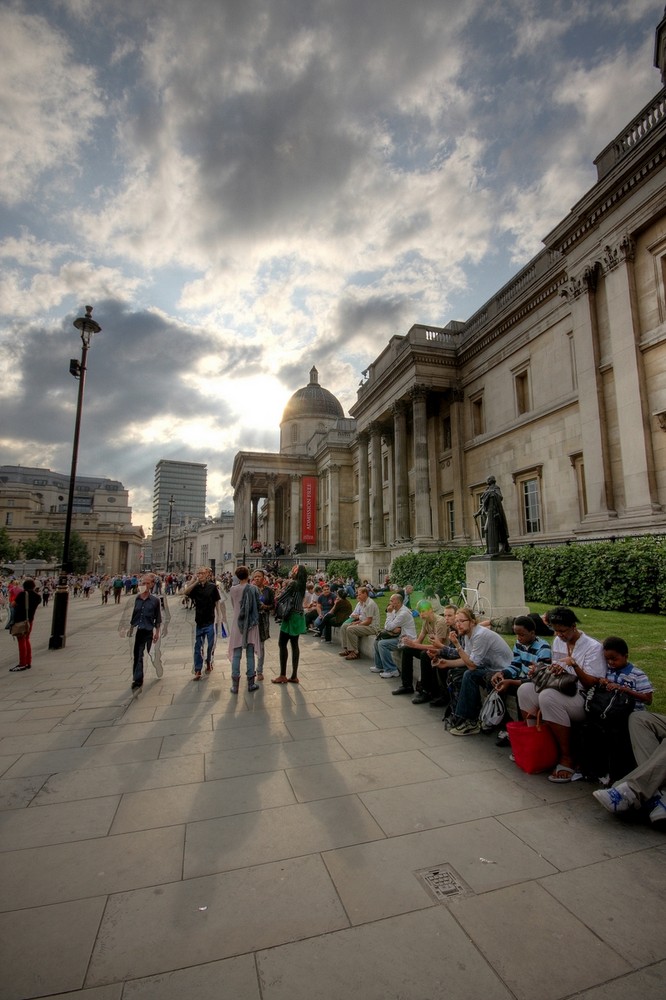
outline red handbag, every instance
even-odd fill
[[[558,747],[549,727],[538,723],[529,727],[525,721],[507,723],[507,731],[515,762],[523,771],[529,774],[536,774],[553,768],[558,763]]]

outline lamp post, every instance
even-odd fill
[[[66,642],[66,627],[69,591],[68,586],[68,578],[71,571],[70,555],[69,555],[79,441],[85,381],[87,356],[93,334],[101,332],[101,326],[92,318],[93,307],[87,304],[85,317],[80,317],[73,321],[74,327],[79,331],[82,342],[81,362],[74,359],[70,360],[69,371],[79,382],[68,499],[66,515],[61,570],[54,597],[51,635],[49,639],[49,649],[59,649],[64,647]]]
[[[172,521],[173,507],[175,502],[175,498],[172,494],[169,499],[169,508],[168,531],[167,539],[166,562],[166,573],[168,574],[170,570],[170,555],[171,541]]]
[[[247,536],[244,534],[241,541],[242,543],[243,548],[243,552],[242,565],[246,565],[246,552],[247,540]]]

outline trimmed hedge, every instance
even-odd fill
[[[354,559],[348,559],[346,560],[334,560],[327,564],[327,573],[331,576],[338,576],[344,579],[351,577],[358,582],[358,562]]]
[[[594,542],[548,547],[518,547],[512,551],[523,562],[526,601],[619,611],[666,614],[666,538],[647,536],[614,541]],[[465,579],[465,564],[470,557],[481,553],[478,547],[461,549],[449,549],[436,553],[410,554],[396,558],[391,567],[391,580],[402,586],[410,582],[418,589],[439,594],[443,601],[459,592],[459,582]]]

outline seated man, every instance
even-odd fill
[[[305,623],[308,628],[312,627],[319,614],[319,600],[321,595],[322,589],[320,585],[315,585],[312,591],[312,595],[306,606],[306,601],[309,592],[306,584],[306,594],[304,598]]]
[[[332,610],[335,600],[335,596],[332,592],[328,583],[324,583],[321,588],[321,592],[319,595],[317,605],[317,616],[312,624],[311,629],[315,634],[321,637],[321,627],[324,617]]]
[[[413,694],[413,660],[415,656],[419,658],[421,665],[421,689],[411,701],[416,704],[428,702],[438,694],[438,689],[436,672],[432,669],[428,651],[442,648],[448,639],[449,627],[444,618],[435,614],[431,602],[423,599],[417,605],[421,628],[417,638],[411,638],[408,634],[403,637],[401,660],[402,684],[391,693],[394,695]]]
[[[488,686],[492,676],[510,666],[512,659],[511,650],[503,638],[490,629],[477,624],[472,611],[467,608],[459,608],[455,615],[455,630],[450,633],[455,650],[466,668],[455,708],[454,724],[449,731],[452,735],[460,736],[472,735],[481,732],[478,718],[481,706],[481,689]]]
[[[351,614],[352,610],[352,605],[344,589],[339,589],[336,594],[334,604],[330,611],[323,616],[320,626],[321,642],[331,643],[331,631],[333,626],[341,626]]]
[[[392,655],[393,651],[398,648],[400,637],[404,635],[416,639],[416,630],[413,617],[410,611],[404,607],[402,598],[398,593],[394,593],[389,601],[383,633],[385,637],[376,639],[374,651],[374,666],[370,668],[372,672],[379,673],[381,677],[386,679],[401,676]]]
[[[650,809],[649,818],[653,823],[666,821],[666,715],[635,710],[629,717],[629,731],[633,752],[638,766],[609,789],[598,789],[592,793],[596,800],[610,812],[618,813],[641,807],[644,803]]]
[[[358,646],[360,638],[364,635],[376,635],[379,629],[380,617],[379,607],[369,595],[368,589],[364,587],[358,587],[358,601],[352,613],[350,622],[344,622],[341,626],[341,636],[342,650],[339,655],[349,660],[359,659],[360,655]]]

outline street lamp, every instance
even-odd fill
[[[170,568],[170,554],[171,542],[172,520],[173,508],[175,501],[174,495],[171,495],[169,499],[169,508],[168,531],[167,540],[166,563],[166,572],[168,575]]]
[[[246,565],[246,552],[247,540],[247,536],[244,534],[241,541],[242,542],[243,550],[243,554],[242,565]]]
[[[69,556],[76,475],[82,408],[83,403],[87,356],[93,334],[101,332],[101,326],[92,318],[93,307],[87,304],[85,317],[80,317],[73,321],[74,327],[79,330],[82,342],[81,362],[74,359],[70,360],[69,371],[79,382],[71,467],[61,570],[57,587],[54,596],[51,635],[49,639],[49,649],[59,649],[64,647],[66,642],[66,626],[69,594],[68,581],[71,565]]]

